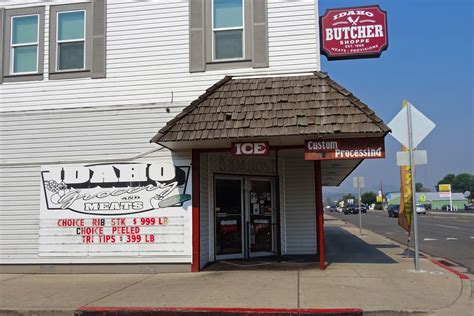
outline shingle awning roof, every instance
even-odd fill
[[[153,137],[152,142],[163,143],[206,141],[229,139],[233,140],[271,137],[294,136],[342,137],[355,136],[383,136],[390,130],[380,118],[365,104],[322,72],[315,72],[308,75],[261,77],[226,77],[211,87],[202,95],[188,106]]]

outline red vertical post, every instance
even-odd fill
[[[192,169],[192,263],[191,272],[200,272],[200,151],[193,148],[192,153],[192,163],[191,161]]]
[[[320,265],[320,269],[323,270],[325,269],[325,260],[324,237],[324,225],[323,202],[322,188],[321,169],[321,161],[315,159],[314,164],[315,188],[315,196],[316,218],[316,224],[317,244],[319,256]]]

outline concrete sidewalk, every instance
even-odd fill
[[[325,271],[319,271],[317,262],[300,264],[293,262],[270,263],[261,258],[261,263],[238,270],[224,271],[214,268],[198,273],[140,274],[97,274],[65,275],[53,274],[19,275],[5,274],[0,276],[0,315],[73,315],[76,310],[83,309],[82,315],[122,315],[129,314],[140,315],[153,308],[167,307],[186,308],[208,307],[217,308],[258,308],[260,313],[269,308],[294,310],[294,316],[304,309],[329,309],[333,311],[342,308],[362,309],[364,314],[383,315],[431,314],[436,315],[473,315],[474,306],[471,299],[471,282],[431,262],[429,258],[421,259],[422,272],[415,272],[412,259],[404,257],[404,251],[399,245],[379,235],[364,230],[364,236],[358,236],[358,228],[326,215],[326,237],[328,266]],[[120,314],[124,307],[132,308]],[[146,315],[159,315],[158,311]]]

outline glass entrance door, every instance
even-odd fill
[[[273,231],[274,227],[273,223],[274,217],[273,186],[271,179],[254,179],[247,179],[249,192],[247,201],[249,230],[249,246],[249,256],[256,256],[272,254],[274,251],[274,233]]]
[[[215,179],[215,251],[217,260],[236,258],[243,258],[243,253],[244,238],[243,229],[243,178],[235,177],[220,177]]]
[[[274,240],[275,230],[274,219],[275,210],[274,193],[274,182],[272,178],[267,178],[228,176],[218,176],[215,178],[214,211],[215,233],[215,250],[216,260],[221,260],[274,254],[275,249]]]

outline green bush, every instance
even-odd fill
[[[383,206],[380,204],[376,204],[374,208],[376,210],[383,210]]]

